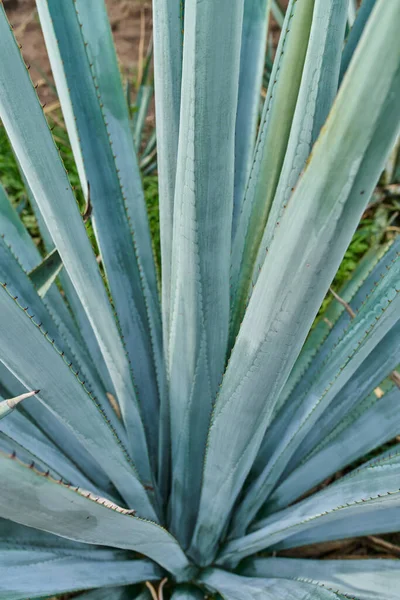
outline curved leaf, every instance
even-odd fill
[[[0,497],[0,512],[2,517],[64,537],[85,543],[131,550],[147,556],[157,562],[178,578],[189,575],[190,566],[183,552],[174,538],[165,530],[155,523],[141,519],[114,505],[109,507],[100,499],[86,491],[71,487],[53,480],[24,465],[17,460],[0,455],[0,473],[2,478],[7,479],[7,485]]]
[[[276,511],[285,507],[329,476],[366,455],[370,451],[394,439],[400,433],[400,389],[396,386],[382,396],[379,400],[374,392],[369,396],[341,422],[315,451],[279,485],[268,501],[268,510]]]
[[[88,560],[65,557],[61,558],[56,555],[49,553],[41,556],[36,553],[27,560],[22,559],[22,564],[18,564],[18,559],[14,562],[6,564],[2,561],[0,568],[0,600],[26,600],[28,593],[30,599],[39,598],[44,595],[59,594],[92,588],[100,586],[106,587],[118,585],[135,584],[146,580],[157,579],[160,575],[161,570],[151,562],[138,560],[96,560],[95,558]],[[12,561],[14,551],[8,550],[7,555],[8,560]]]
[[[255,523],[248,535],[228,542],[218,558],[218,564],[237,564],[240,559],[277,544],[282,540],[300,532],[304,532],[317,526],[327,526],[326,530],[329,541],[330,531],[334,535],[336,522],[346,518],[348,535],[352,535],[352,519],[362,519],[362,534],[369,534],[375,517],[381,511],[399,509],[400,503],[399,479],[400,473],[400,454],[394,454],[354,472],[310,497],[288,508]]]
[[[362,35],[367,22],[376,3],[376,0],[363,0],[360,8],[357,12],[356,18],[346,41],[346,44],[343,52],[340,70],[340,81],[342,80],[349,66],[351,60]]]

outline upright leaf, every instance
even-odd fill
[[[361,6],[357,13],[356,17],[346,41],[345,47],[343,52],[340,70],[340,80],[341,82],[349,66],[351,60],[362,35],[367,22],[375,5],[377,0],[362,0]]]
[[[230,254],[234,175],[234,130],[237,106],[237,94],[243,9],[243,0],[238,0],[233,4],[228,0],[213,3],[191,0],[185,3],[185,38],[183,64],[182,97],[177,174],[175,194],[169,357],[172,462],[171,527],[184,546],[188,546],[196,515],[199,496],[203,454],[212,404],[222,377],[226,354],[229,318],[229,258]]]
[[[94,397],[89,394],[84,385],[65,358],[63,353],[57,350],[52,341],[27,312],[9,294],[5,288],[0,286],[0,325],[3,343],[0,347],[0,359],[17,378],[26,386],[40,388],[38,399],[46,405],[79,440],[96,462],[100,463],[103,469],[114,483],[127,503],[135,506],[142,516],[156,520],[155,512],[135,469],[119,439],[102,412]],[[20,341],[25,340],[22,347]]]
[[[64,537],[89,544],[132,550],[150,558],[165,568],[179,579],[192,573],[190,564],[175,539],[164,529],[155,523],[139,518],[127,511],[103,501],[87,491],[68,487],[51,479],[20,463],[15,459],[0,455],[0,471],[2,478],[7,479],[7,486],[0,498],[0,514],[5,518]]]
[[[0,115],[30,188],[36,200],[65,267],[81,300],[96,335],[118,397],[126,426],[136,434],[130,436],[132,446],[131,451],[143,476],[151,480],[150,468],[145,435],[132,381],[130,367],[91,246],[66,174],[38,99],[14,37],[6,18],[3,6],[0,6],[0,35],[1,53],[4,58],[0,64]]]
[[[397,134],[400,124],[400,40],[394,24],[400,17],[400,4],[381,1],[377,6],[326,124],[315,146],[307,167],[288,204],[265,261],[252,296],[215,405],[208,440],[199,513],[191,551],[198,561],[211,561],[228,516],[254,460],[273,413],[276,401],[299,353],[329,285],[335,274],[365,207],[366,200],[375,186]],[[378,85],[371,89],[370,78],[365,77],[365,68]],[[395,286],[384,303],[391,303]]]

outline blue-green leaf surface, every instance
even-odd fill
[[[67,361],[73,363],[74,370],[80,373],[81,381],[85,381],[87,387],[97,398],[99,403],[121,439],[126,443],[126,433],[108,402],[105,392],[90,364],[86,359],[79,347],[74,344],[75,340],[69,333],[65,324],[58,318],[56,313],[51,314],[51,304],[46,304],[35,289],[35,283],[38,279],[25,273],[10,249],[5,243],[4,239],[0,238],[0,283],[6,285],[9,292],[18,299],[20,305],[28,309],[30,315],[34,315],[36,323],[41,323],[42,331],[46,332],[50,339],[54,341],[59,351],[64,353]],[[41,273],[35,270],[39,278]],[[42,262],[38,269],[41,269]],[[64,338],[61,333],[64,332]],[[68,340],[69,344],[64,341]]]
[[[322,344],[326,343],[324,354],[330,350],[348,325],[350,317],[342,304],[334,299],[330,304],[310,333],[305,343],[289,377],[283,389],[277,404],[277,411],[289,399],[291,395],[295,398],[301,396],[301,390],[305,388],[312,378],[312,373],[323,360],[322,354],[316,359],[317,355],[322,348]],[[396,250],[400,252],[400,239],[398,243],[387,245],[382,248],[372,248],[358,264],[350,279],[338,291],[338,295],[349,304],[353,311],[357,312],[364,301],[396,254]]]
[[[251,162],[254,150],[259,113],[261,85],[264,68],[267,38],[267,30],[269,18],[270,0],[247,0],[244,6],[243,27],[242,32],[240,66],[239,90],[235,134],[235,179],[233,213],[232,234],[234,238],[237,223],[241,210],[246,185],[251,166]]]
[[[312,581],[326,589],[333,590],[342,594],[347,598],[355,598],[361,600],[397,600],[400,596],[400,561],[371,559],[365,560],[313,560],[274,558],[267,559],[255,558],[249,560],[246,565],[241,571],[245,576],[266,578],[275,577],[287,579],[294,579],[298,581]]]
[[[198,588],[188,585],[184,585],[186,586],[177,587],[174,591],[171,597],[171,600],[200,600],[204,599],[204,593]]]
[[[0,115],[29,186],[36,200],[65,267],[79,296],[94,330],[116,391],[126,425],[136,434],[129,437],[133,446],[131,450],[141,474],[151,480],[151,475],[144,430],[135,397],[129,364],[93,252],[80,214],[67,177],[30,78],[2,7],[0,11],[0,32],[2,60],[0,66]]]
[[[289,463],[285,473],[289,473],[317,446],[322,443],[333,429],[338,426],[352,409],[356,409],[370,391],[376,388],[400,363],[400,350],[398,341],[400,333],[400,322],[398,322],[385,336],[350,379],[331,404],[328,410],[324,412],[318,420],[316,427],[311,430],[301,444]]]
[[[85,364],[84,357],[91,363],[91,374],[95,380],[93,370],[97,372],[106,390],[115,393],[105,361],[100,349],[99,344],[88,317],[70,278],[64,268],[60,273],[59,278],[74,318],[72,318],[70,312],[64,308],[64,302],[60,303],[59,292],[56,296],[55,285],[46,297],[59,316],[59,325],[65,324],[67,333],[74,336],[75,343],[73,346],[75,350],[79,349],[79,356],[81,364]],[[35,215],[43,242],[48,253],[53,252],[55,245],[34,197],[23,175],[31,207]],[[29,244],[26,244],[25,253],[29,254],[35,250],[39,258],[40,256],[32,240],[29,236]],[[30,268],[25,265],[25,254],[18,253],[17,257],[26,270]],[[11,240],[11,246],[14,247],[14,240]],[[35,264],[39,264],[40,257]],[[19,251],[24,249],[18,247]]]
[[[379,177],[400,126],[400,41],[395,24],[400,17],[400,4],[382,1],[378,4],[327,121],[315,146],[309,163],[289,202],[270,248],[251,298],[215,405],[208,440],[199,513],[192,548],[196,560],[211,561],[228,516],[254,460],[273,413],[276,401],[300,351],[309,330],[365,208],[365,204]],[[382,306],[388,310],[376,324],[380,334],[375,333],[373,342],[366,343],[366,356],[399,317],[391,303],[399,286],[392,282]],[[369,78],[365,78],[366,67],[378,86],[371,89]]]
[[[65,481],[98,491],[95,484],[83,474],[80,471],[74,463],[58,449],[40,429],[20,411],[16,411],[0,424],[0,431],[5,434],[19,445],[28,450],[34,457],[48,465],[53,471],[57,471]]]
[[[276,511],[289,505],[308,490],[313,488],[327,477],[366,455],[370,451],[390,441],[400,434],[400,389],[395,386],[380,398],[373,392],[336,427],[330,434],[325,436],[323,443],[315,448],[311,456],[305,458],[301,465],[279,485],[268,501],[268,509]]]
[[[44,0],[38,2],[39,13],[50,57],[53,63],[58,88],[63,89],[63,96],[69,92],[80,142],[86,175],[90,185],[90,197],[93,208],[93,221],[102,259],[133,372],[149,445],[154,462],[157,451],[158,419],[158,402],[157,373],[162,378],[161,331],[155,273],[142,187],[129,124],[129,118],[122,87],[109,24],[104,2],[76,2],[69,0],[59,5]],[[52,52],[54,47],[58,48],[60,55]],[[154,366],[153,350],[157,361]]]
[[[355,21],[347,38],[342,57],[340,72],[340,81],[342,80],[348,68],[353,55],[362,35],[367,22],[375,5],[377,0],[362,0],[361,6],[357,13]]]
[[[185,574],[189,575],[190,566],[183,552],[174,538],[164,529],[155,523],[141,519],[131,514],[123,514],[120,508],[103,505],[103,500],[91,494],[88,498],[88,492],[59,483],[22,464],[17,460],[0,454],[0,471],[2,479],[7,479],[7,486],[0,497],[0,515],[5,518],[64,537],[88,544],[107,546],[134,551],[149,557],[175,575],[178,579]]]
[[[34,242],[22,222],[16,210],[12,207],[11,202],[7,197],[2,187],[0,185],[0,214],[2,218],[0,220],[0,235],[4,237],[6,244],[11,247],[13,253],[18,259],[25,271],[29,272],[40,264],[42,258]],[[57,287],[53,285],[48,292],[46,301],[51,308],[51,312],[57,315],[59,324],[65,326],[63,330],[63,335],[67,334],[67,339],[73,338],[74,342],[73,347],[78,346],[81,350],[84,345],[75,322],[66,306],[64,301]],[[42,230],[43,218],[40,223],[40,214],[35,209],[35,205],[32,207],[39,222],[39,226],[43,239],[45,245],[47,245],[47,238],[52,239]],[[35,202],[28,187],[27,191],[29,198],[31,204]],[[80,352],[80,361],[83,365],[83,357],[86,352]],[[50,253],[54,247],[51,240],[51,245],[48,249]]]
[[[177,165],[181,96],[182,65],[183,55],[183,20],[184,0],[153,0],[154,69],[155,85],[155,98],[157,137],[157,150],[159,185],[160,235],[161,247],[162,275],[162,306],[164,346],[166,354],[168,354],[171,284],[172,242],[173,236],[174,201]]]
[[[19,258],[25,269],[29,271],[37,266],[40,261],[40,255],[30,236],[8,198],[2,185],[0,183],[0,235],[4,237],[6,242],[13,247],[14,252]]]
[[[318,425],[312,428],[291,459],[283,474],[290,473],[317,444],[324,439],[349,411],[355,406],[395,368],[400,361],[400,349],[398,343],[398,336],[400,332],[400,323],[397,323],[384,337],[346,384],[334,400],[330,403],[329,410],[325,411],[318,420]],[[306,394],[293,392],[292,396],[275,418],[265,435],[257,457],[252,467],[250,478],[253,479],[261,473],[275,449],[284,435],[293,413],[304,400]],[[318,369],[315,374],[315,379],[319,371]],[[311,382],[307,390],[310,390]]]
[[[400,453],[386,455],[381,459],[361,468],[306,499],[288,508],[256,522],[252,528],[252,532],[245,536],[231,541],[226,544],[217,560],[218,564],[237,564],[240,559],[270,547],[291,536],[317,526],[325,526],[326,541],[330,539],[330,531],[334,536],[336,521],[347,520],[347,538],[352,536],[353,519],[359,518],[361,522],[358,530],[360,535],[369,534],[374,525],[375,516],[381,512],[397,509],[400,516],[400,493],[398,484],[400,475]]]
[[[172,464],[171,521],[172,530],[187,546],[194,525],[199,497],[203,455],[211,410],[224,369],[229,323],[229,274],[234,176],[234,128],[236,118],[243,8],[243,0],[220,0],[217,4],[195,0],[185,5],[185,38],[183,62],[182,98],[174,211],[169,358]]]
[[[310,582],[292,581],[285,579],[250,577],[245,577],[217,569],[209,569],[202,574],[201,580],[211,591],[218,592],[224,600],[338,600],[340,596],[315,584]]]
[[[312,147],[327,117],[337,93],[340,61],[347,15],[348,0],[315,0],[311,31],[297,100],[285,156],[267,224],[260,245],[253,272],[252,285],[256,283],[261,268],[277,227],[279,227],[282,215],[300,175],[304,168]]]
[[[38,397],[77,438],[113,481],[127,503],[135,506],[141,516],[156,519],[154,510],[143,486],[139,480],[137,472],[126,451],[94,398],[86,389],[61,352],[53,345],[52,340],[35,322],[32,316],[11,297],[5,288],[0,286],[0,326],[2,333],[2,343],[0,347],[0,359],[17,378],[29,389],[41,389]]]
[[[303,67],[307,49],[314,6],[314,0],[291,0],[288,7],[276,55],[261,119],[252,166],[249,176],[241,212],[238,218],[235,236],[233,241],[231,265],[231,346],[236,337],[245,308],[245,304],[251,280],[252,271],[280,175],[285,155],[300,85]]]
[[[59,274],[63,266],[62,262],[57,250],[54,250],[46,256],[42,262],[29,273],[29,276],[33,283],[40,297],[44,297]]]
[[[328,411],[338,393],[343,392],[343,388],[353,375],[356,374],[355,388],[361,387],[361,400],[370,390],[368,377],[373,377],[375,373],[363,369],[363,362],[367,360],[382,340],[400,321],[400,257],[398,257],[388,269],[386,277],[380,280],[376,288],[328,357],[323,367],[316,377],[314,383],[301,402],[293,411],[286,423],[286,429],[265,465],[262,473],[251,485],[240,507],[235,514],[235,531],[242,533],[251,520],[268,498],[292,456],[323,413]],[[398,336],[393,336],[395,349]],[[379,374],[375,386],[382,380]],[[385,362],[381,364],[385,369]],[[380,358],[375,356],[375,360]]]
[[[33,403],[25,404],[23,411],[27,418],[35,424],[50,440],[60,451],[64,455],[74,463],[90,481],[94,482],[93,486],[97,486],[109,494],[117,493],[109,478],[95,459],[75,436],[73,431],[70,430],[67,425],[60,421],[50,408],[38,401]],[[26,387],[11,373],[4,364],[0,360],[0,385],[1,393],[6,397],[16,396],[28,391]]]
[[[62,594],[101,586],[106,588],[110,586],[135,584],[147,580],[157,579],[162,571],[154,563],[126,558],[102,560],[101,553],[97,561],[95,555],[90,561],[82,558],[61,557],[51,553],[30,553],[25,557],[23,551],[17,551],[18,556],[14,556],[13,550],[8,550],[2,557],[0,569],[0,600],[26,600],[28,593],[30,599],[39,598],[44,595]]]

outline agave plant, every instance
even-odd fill
[[[0,9],[0,114],[22,172],[47,253],[44,259],[2,190],[0,194],[0,390],[2,397],[0,431],[0,600],[18,600],[79,591],[81,600],[151,598],[195,599],[215,595],[226,600],[400,599],[400,562],[394,559],[336,560],[290,558],[290,549],[329,541],[400,530],[400,446],[381,447],[400,433],[400,393],[397,366],[400,361],[400,238],[369,252],[314,326],[313,322],[383,170],[393,183],[399,157],[392,153],[400,130],[400,0],[364,0],[345,44],[349,0],[289,0],[260,120],[259,103],[265,60],[268,3],[264,0],[154,0],[154,51],[162,264],[161,285],[157,278],[132,130],[103,0],[37,0],[38,11],[87,206],[82,216],[4,9]],[[99,256],[94,252],[84,223],[92,219]],[[327,479],[339,471],[348,473],[326,486]]]

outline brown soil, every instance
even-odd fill
[[[135,76],[142,63],[150,37],[152,25],[151,6],[151,0],[106,0],[110,20],[118,55],[124,75]],[[31,76],[33,81],[39,84],[38,91],[42,102],[50,103],[56,99],[55,92],[46,84],[46,79],[52,81],[51,72],[34,0],[3,0],[6,12],[18,41],[22,46],[22,52],[25,60],[31,67]]]

